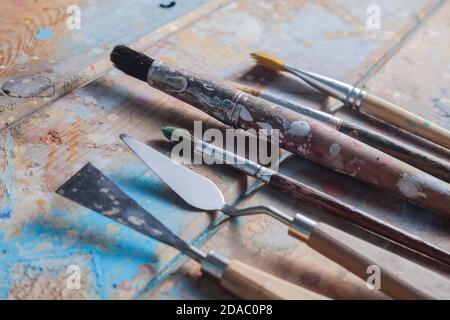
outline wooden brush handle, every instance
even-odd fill
[[[441,127],[394,104],[377,97],[371,94],[367,94],[362,103],[361,109],[381,120],[395,125],[405,130],[420,136],[445,147],[450,149],[450,132]]]
[[[257,269],[239,261],[233,260],[229,264],[225,270],[220,283],[227,289],[238,296],[244,299],[281,300],[306,300],[329,299],[324,296],[293,284]]]
[[[333,231],[335,228],[323,223],[318,223],[307,242],[309,246],[317,251],[345,268],[365,281],[371,275],[367,273],[367,268],[372,265],[377,265],[377,263],[369,258],[351,248],[348,244],[348,240],[344,241],[337,237]],[[380,290],[392,297],[396,299],[430,299],[429,296],[388,271],[381,269],[381,286]],[[304,236],[300,234],[294,229],[290,227],[289,232],[290,235],[304,241]]]

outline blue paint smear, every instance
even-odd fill
[[[50,28],[46,27],[45,28],[41,28],[36,30],[36,40],[42,41],[45,40],[49,39],[55,35],[55,33]]]
[[[44,27],[36,30],[36,39],[40,41],[46,40],[54,36],[54,32],[48,27]]]
[[[139,274],[143,265],[155,272],[162,272],[168,265],[160,262],[158,253],[165,245],[158,242],[101,215],[82,207],[69,211],[59,207],[53,207],[52,211],[39,214],[22,225],[19,232],[5,239],[0,229],[0,299],[6,299],[12,283],[10,265],[20,262],[31,268],[39,264],[41,259],[59,259],[70,254],[89,254],[93,260],[88,270],[96,280],[94,286],[101,299],[110,299],[124,281],[131,280]],[[198,211],[189,207],[138,159],[111,162],[107,164],[93,163],[100,169],[124,191],[145,209],[151,213],[176,234],[181,234],[198,216]],[[11,190],[13,171],[12,163],[8,163],[8,169],[2,180]],[[13,210],[10,199],[5,197],[8,203],[4,203],[1,212],[8,216]],[[12,140],[10,136],[5,142],[8,152],[8,160],[12,162]],[[133,288],[137,295],[147,284],[137,282],[143,288]]]
[[[115,287],[125,280],[130,280],[138,274],[141,266],[145,264],[157,270],[159,262],[156,253],[159,243],[105,217],[89,210],[81,208],[71,213],[66,211],[56,210],[48,215],[43,215],[22,226],[20,236],[14,238],[14,241],[0,241],[0,270],[7,270],[9,264],[19,261],[25,261],[32,265],[36,259],[44,259],[59,258],[74,250],[81,253],[88,251],[95,263],[88,272],[93,272],[97,281],[96,287],[102,299],[110,298]],[[9,276],[7,272],[0,272],[0,295],[0,299],[7,299]],[[108,223],[116,226],[117,232],[111,233],[107,228]],[[52,246],[43,246],[49,242]]]
[[[11,207],[8,207],[0,209],[0,220],[3,219],[7,219],[11,218],[12,214],[13,211]]]
[[[6,168],[3,175],[0,174],[0,183],[4,184],[5,188],[5,196],[1,201],[0,205],[4,207],[0,211],[0,219],[10,219],[14,210],[16,201],[16,197],[14,195],[14,168],[13,139],[10,133],[6,131],[6,143],[2,143],[0,140],[0,148],[4,149],[6,153]]]
[[[19,261],[25,264],[31,268],[39,264],[39,259],[58,259],[69,254],[80,253],[89,254],[92,258],[93,263],[89,267],[97,282],[94,286],[101,299],[110,299],[124,281],[131,280],[139,274],[143,264],[155,272],[159,272],[167,267],[166,263],[161,263],[158,254],[159,250],[166,246],[127,227],[83,207],[77,207],[73,212],[60,208],[55,208],[48,213],[42,213],[35,218],[23,224],[19,232],[4,240],[0,230],[0,299],[8,299],[8,291],[11,286],[11,271],[7,271],[10,265]],[[144,208],[150,212],[176,234],[181,234],[197,215],[198,211],[191,209],[156,176],[151,174],[148,168],[137,159],[125,162],[117,161],[108,165],[96,164],[105,174]],[[141,288],[133,288],[137,295],[147,285],[139,281]]]

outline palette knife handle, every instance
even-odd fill
[[[316,223],[311,231],[309,229],[309,234],[305,234],[301,228],[303,216],[297,214],[289,229],[288,234],[305,242],[313,249],[339,264],[365,281],[368,276],[367,270],[369,266],[377,266],[377,263],[368,256],[361,253],[352,248],[347,237],[344,239],[338,236],[340,231],[324,223]],[[382,269],[380,274],[381,278],[381,291],[396,299],[432,299],[430,296],[406,281],[400,278],[388,270]]]
[[[227,289],[243,299],[278,300],[324,300],[329,298],[279,278],[248,265],[240,261],[235,260],[231,260],[225,269],[221,279],[221,284]]]

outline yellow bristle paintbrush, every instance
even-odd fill
[[[286,71],[300,78],[314,88],[343,102],[347,107],[364,111],[379,119],[391,124],[395,125],[407,131],[427,139],[435,143],[450,149],[450,132],[439,126],[396,105],[390,102],[384,100],[356,87],[334,79],[296,68],[290,66],[283,61],[269,54],[261,52],[255,52],[250,54],[256,61],[258,65],[265,67],[274,71]]]

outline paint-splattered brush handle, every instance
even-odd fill
[[[360,107],[360,109],[384,121],[395,125],[407,131],[427,139],[448,149],[450,149],[450,131],[447,130],[433,123],[398,106],[392,103],[370,94],[368,92]]]
[[[369,215],[363,211],[321,191],[311,187],[287,176],[274,171],[270,178],[269,183],[276,188],[281,190],[285,193],[310,205],[324,210],[343,219],[363,228],[424,255],[446,264],[450,266],[450,253],[422,239],[381,220]]]
[[[450,163],[444,160],[438,158],[425,152],[403,143],[399,143],[389,138],[366,129],[351,124],[344,121],[338,130],[392,156],[447,182],[450,182]]]
[[[347,269],[362,279],[367,279],[367,271],[370,266],[380,266],[371,257],[364,252],[358,252],[353,248],[351,243],[347,243],[348,239],[341,239],[336,233],[336,229],[324,223],[318,223],[308,239],[303,239],[303,235],[297,232],[296,228],[290,228],[288,233],[292,236],[306,242],[309,246]],[[426,299],[433,299],[429,295],[413,285],[410,281],[398,276],[388,268],[381,268],[380,290],[392,297],[396,299],[407,299],[405,300],[417,299],[421,300]]]
[[[278,129],[280,133],[280,146],[288,151],[302,156],[307,159],[375,186],[416,204],[450,217],[450,185],[432,176],[344,134],[340,133],[317,121],[312,120],[291,111],[273,105],[264,100],[245,94],[238,90],[194,75],[185,71],[177,69],[158,61],[154,61],[148,69],[147,80],[150,85],[196,107],[217,119],[236,128],[251,129]]]
[[[450,182],[450,163],[411,146],[401,143],[368,129],[355,125],[331,115],[323,112],[291,101],[272,93],[233,82],[228,82],[234,87],[242,91],[284,107],[310,118],[317,120],[356,139],[365,143],[394,157],[447,182]]]

